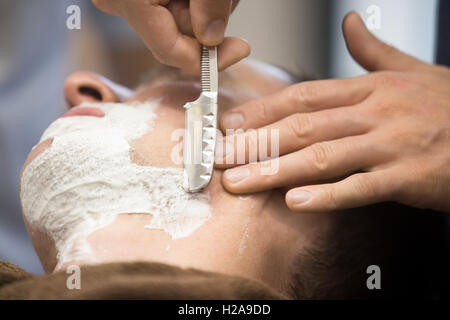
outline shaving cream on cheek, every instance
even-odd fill
[[[174,239],[187,237],[208,220],[211,214],[208,195],[204,193],[190,194],[183,191],[183,168],[162,168],[138,166],[130,160],[131,148],[129,142],[140,137],[153,128],[158,102],[150,102],[143,104],[88,104],[102,110],[106,115],[101,118],[85,116],[61,118],[56,121],[44,132],[41,141],[53,137],[53,144],[29,164],[25,169],[22,176],[20,193],[24,215],[32,227],[47,233],[54,240],[58,255],[57,269],[67,262],[78,260],[90,261],[94,260],[87,238],[91,233],[112,223],[119,214],[139,213],[152,215],[147,227],[166,231]]]

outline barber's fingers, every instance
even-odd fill
[[[274,123],[256,130],[248,130],[244,133],[225,136],[218,145],[218,151],[216,154],[216,166],[224,168],[246,163],[266,160],[270,155],[277,156],[293,152],[322,141],[330,141],[350,136],[354,136],[364,134],[370,130],[370,123],[367,118],[367,116],[359,111],[360,106],[351,106],[324,110],[311,113],[296,113]]]
[[[286,203],[291,210],[304,213],[325,212],[340,210],[364,206],[385,201],[392,201],[395,194],[401,188],[400,183],[401,180],[391,169],[386,170],[355,174],[335,183],[308,186],[291,189],[286,195]]]
[[[246,57],[250,55],[251,50],[249,44],[244,40],[240,38],[232,37],[226,37],[222,43],[218,48],[218,66],[219,72],[238,62]],[[200,52],[198,58],[200,61]]]
[[[171,0],[166,7],[171,11],[174,17],[179,29],[183,34],[195,37],[195,35],[192,27],[190,9],[190,4],[189,0]],[[236,0],[232,2],[232,6],[231,11],[235,9],[240,1]]]
[[[189,0],[171,0],[166,6],[173,15],[179,29],[181,33],[194,37],[194,33],[192,28],[190,12],[189,5]]]
[[[271,160],[249,164],[226,170],[222,176],[222,183],[227,190],[234,193],[250,193],[268,190],[275,188],[323,181],[344,176],[348,174],[374,166],[386,157],[381,148],[374,148],[370,137],[364,135],[362,136],[348,137],[337,140],[318,143],[296,152]]]
[[[251,101],[228,111],[223,114],[220,120],[222,130],[243,128],[241,129],[259,128],[279,120],[292,114],[318,111],[320,110],[344,106],[350,106],[361,102],[367,98],[373,90],[374,86],[371,76],[365,76],[349,79],[338,79],[303,82],[284,89],[277,93]]]
[[[119,12],[120,16],[127,20],[130,25],[137,33],[159,62],[169,65],[182,68],[192,72],[198,72],[200,65],[200,45],[197,40],[181,33],[178,28],[173,15],[167,8],[163,6],[161,1],[154,4],[150,1],[134,1],[125,2],[120,1],[121,4]]]
[[[351,12],[345,17],[343,24],[343,30],[348,49],[355,60],[368,71],[381,71],[385,70],[396,71],[419,71],[430,67],[429,65],[409,55],[404,53],[389,45],[381,41],[372,34],[366,27],[360,16],[355,12]]]
[[[132,0],[126,1],[104,0],[95,0],[94,3],[103,11],[114,14],[119,15],[125,19],[141,38],[157,60],[162,63],[183,69],[194,74],[198,74],[200,70],[200,64],[201,46],[197,39],[188,35],[181,33],[174,16],[167,6],[170,0],[156,0],[152,1]],[[235,38],[226,38],[219,47],[219,69],[223,70],[249,55],[250,49],[248,43],[241,39]],[[179,9],[182,10],[182,4],[180,3]]]
[[[190,8],[192,28],[196,37],[203,45],[214,46],[218,45],[223,41],[226,28],[232,8],[232,0],[190,0]]]
[[[225,37],[218,48],[218,62],[219,72],[236,63],[250,54],[250,46],[245,40],[233,37]],[[188,0],[171,0],[167,7],[173,15],[177,25],[181,33],[194,37],[195,37],[192,27],[190,9]],[[233,1],[233,9],[238,5],[238,1]]]

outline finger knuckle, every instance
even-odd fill
[[[310,115],[306,114],[296,114],[292,116],[289,119],[288,123],[289,129],[293,136],[298,139],[303,139],[311,135],[311,134],[314,130],[313,127],[313,123]]]
[[[357,174],[353,177],[355,178],[354,187],[356,191],[357,192],[364,197],[371,198],[369,199],[377,198],[379,195],[378,181],[372,176],[368,174]]]
[[[312,155],[311,160],[313,168],[319,172],[323,172],[328,170],[330,165],[330,161],[329,160],[332,153],[332,148],[326,143],[317,143],[311,146],[311,153]]]
[[[311,107],[316,99],[318,95],[318,91],[315,85],[309,82],[306,82],[299,84],[293,88],[290,93],[293,101],[296,105],[302,105],[307,107]]]
[[[259,103],[258,111],[256,114],[258,122],[258,123],[262,123],[264,124],[268,122],[270,117],[270,110],[268,105],[264,100],[260,100]]]
[[[340,204],[338,194],[337,196],[337,191],[335,188],[331,187],[332,188],[327,189],[326,193],[326,197],[328,202],[328,209],[332,211],[336,210],[340,208]]]

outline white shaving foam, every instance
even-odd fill
[[[130,160],[131,149],[129,142],[140,137],[153,128],[156,116],[155,111],[159,102],[151,102],[143,104],[88,104],[105,112],[105,117],[76,116],[57,119],[43,134],[40,142],[53,137],[52,145],[45,151],[28,164],[23,173],[21,183],[21,198],[24,216],[33,227],[48,234],[54,240],[58,253],[58,268],[65,263],[76,260],[96,260],[86,239],[91,233],[112,223],[118,215],[129,213],[151,214],[152,216],[147,228],[160,229],[168,233],[174,239],[187,237],[209,219],[211,212],[208,195],[203,193],[191,194],[185,192],[182,187],[184,171],[180,168],[163,168],[139,166]]]

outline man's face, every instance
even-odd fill
[[[127,194],[125,188],[120,190],[121,182],[117,182],[118,188],[108,203],[91,202],[95,193],[104,189],[95,187],[83,196],[66,197],[76,179],[84,175],[83,189],[89,182],[89,178],[95,175],[96,169],[101,172],[118,170],[121,179],[125,180],[127,189],[133,184],[125,169],[129,167],[118,160],[107,142],[116,133],[107,130],[119,120],[112,117],[107,106],[98,107],[97,102],[117,102],[117,96],[107,83],[92,75],[82,73],[71,77],[66,84],[66,96],[69,104],[76,105],[82,102],[84,107],[71,108],[69,115],[77,126],[86,128],[84,133],[80,130],[65,144],[56,144],[51,137],[42,141],[30,154],[24,166],[23,174],[29,165],[48,150],[60,148],[63,157],[53,165],[51,159],[42,165],[49,166],[42,175],[28,174],[27,184],[41,183],[43,175],[51,177],[59,174],[63,177],[72,177],[66,181],[62,178],[57,181],[59,189],[64,188],[65,199],[51,194],[46,197],[49,204],[60,201],[60,208],[67,209],[68,214],[56,219],[61,212],[53,213],[54,222],[43,207],[39,220],[52,221],[37,228],[25,215],[25,220],[35,247],[47,271],[52,271],[59,261],[59,268],[75,263],[96,263],[112,261],[124,261],[149,260],[245,276],[261,280],[282,291],[286,287],[292,260],[326,224],[321,222],[325,216],[295,215],[286,208],[283,196],[279,191],[266,192],[245,196],[233,195],[225,191],[220,183],[221,171],[215,170],[211,183],[205,191],[206,198],[190,198],[186,200],[190,207],[198,204],[197,200],[208,205],[211,214],[202,216],[199,224],[179,238],[166,229],[156,227],[148,228],[153,213],[142,214],[135,205],[148,196],[134,191]],[[184,127],[184,103],[198,99],[200,88],[198,80],[170,69],[163,69],[148,83],[139,87],[127,101],[129,111],[125,111],[123,123],[138,127],[140,122],[134,104],[151,104],[153,115],[145,120],[153,122],[150,128],[138,136],[128,140],[130,151],[127,156],[133,165],[130,170],[142,170],[150,186],[148,202],[157,201],[161,205],[167,185],[176,184],[167,171],[162,171],[163,176],[153,176],[149,168],[169,170],[177,176],[182,170],[180,135]],[[219,114],[242,103],[277,91],[291,84],[292,80],[289,75],[278,69],[258,62],[239,63],[221,74],[219,101]],[[75,237],[76,225],[82,226],[90,216],[79,222],[73,213],[75,209],[84,208],[83,215],[105,205],[104,214],[112,208],[121,208],[121,215],[110,214],[111,220],[99,225],[81,239]],[[72,260],[61,263],[59,254],[69,240],[76,244],[83,240],[89,247],[91,257],[72,255]],[[63,158],[69,163],[73,158],[66,158],[72,153],[77,157],[76,144],[80,153],[90,148],[98,148],[84,161],[72,165],[60,164]],[[185,216],[186,220],[177,225],[178,231],[198,215],[205,208],[201,206]],[[45,228],[49,225],[65,237],[60,246],[56,245],[58,240]],[[91,145],[89,140],[105,134],[105,145],[98,139]],[[90,203],[95,204],[95,208],[87,208],[82,206]],[[139,198],[129,204],[130,198],[137,194]],[[166,207],[177,206],[169,200]],[[98,157],[98,167],[91,159]],[[22,195],[22,205],[27,201]],[[28,187],[21,185],[22,191]],[[134,127],[129,132],[133,133]]]

